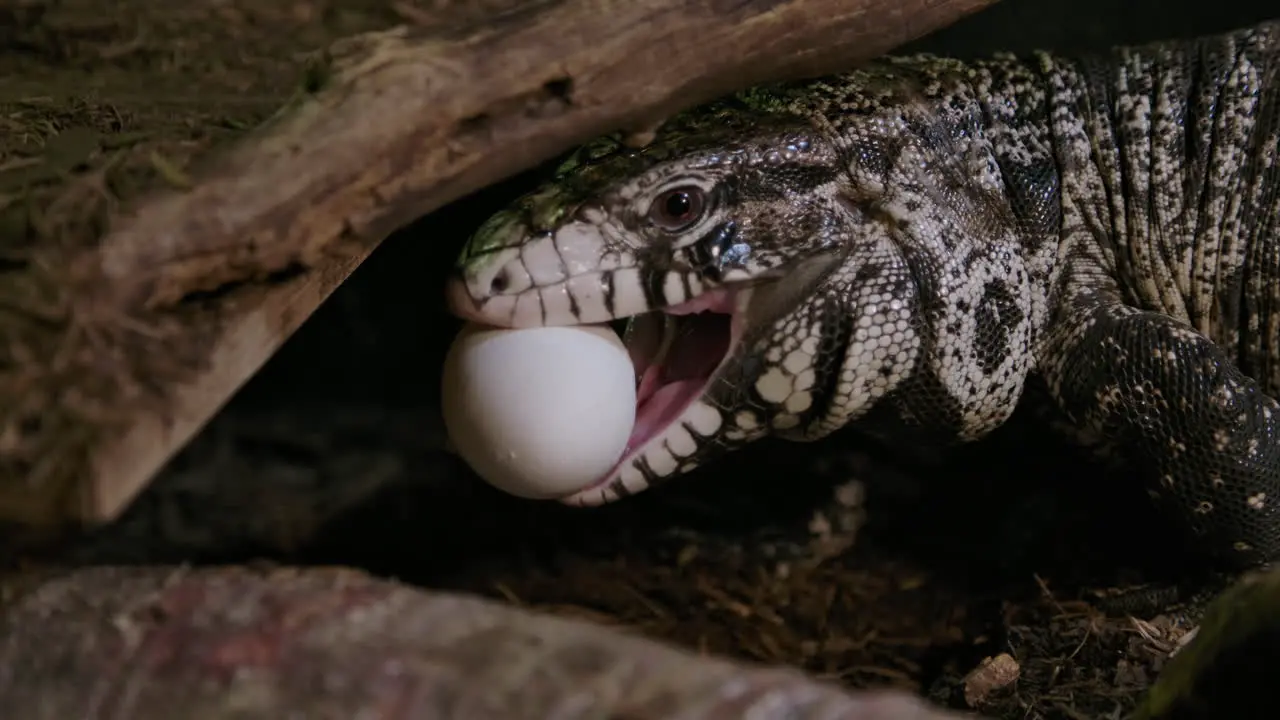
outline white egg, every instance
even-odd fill
[[[587,326],[503,329],[467,324],[455,339],[444,362],[442,406],[447,433],[458,453],[480,477],[498,489],[517,496],[542,499],[568,496],[600,479],[621,459],[634,424],[636,403],[634,367],[620,338],[608,326]]]

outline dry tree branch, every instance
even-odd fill
[[[170,305],[190,293],[277,272],[299,262],[311,268],[332,250],[346,256],[345,241],[365,248],[406,223],[484,185],[531,166],[593,136],[622,127],[646,129],[675,110],[751,84],[830,71],[880,53],[986,4],[990,0],[795,0],[776,2],[695,2],[691,0],[641,0],[625,3],[597,1],[510,3],[519,9],[482,22],[392,29],[335,44],[324,87],[228,155],[191,192],[156,199],[105,240],[100,255],[101,271],[111,288],[151,307]]]
[[[302,570],[97,568],[48,579],[14,595],[0,616],[0,699],[7,716],[35,720],[81,717],[127,717],[143,720],[178,718],[275,717],[465,720],[632,718],[719,720],[748,717],[867,720],[957,720],[961,716],[943,712],[895,690],[852,693],[805,677],[801,672],[707,658],[590,623],[550,617],[463,595],[419,591],[350,571],[324,569]]]

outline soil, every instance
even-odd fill
[[[900,687],[995,718],[1111,718],[1131,708],[1190,626],[1184,589],[1198,587],[1203,568],[1125,475],[1087,462],[1030,423],[1014,422],[987,442],[935,457],[903,458],[843,434],[809,447],[767,442],[674,484],[608,508],[585,512],[511,499],[480,485],[446,449],[436,407],[438,364],[457,323],[442,312],[438,284],[468,229],[536,178],[535,170],[452,205],[390,238],[166,472],[119,523],[83,539],[61,559],[76,563],[275,560],[294,563],[348,564],[430,587],[463,589],[533,607],[621,626],[707,652],[789,665],[856,687]],[[266,118],[304,84],[305,55],[334,37],[414,19],[414,3],[379,0],[224,0],[168,5],[138,0],[19,0],[0,11],[0,170],[0,217],[75,177],[103,173],[115,197],[126,198],[149,183],[184,183],[188,161]],[[1049,36],[1023,32],[1028,17],[1050,18],[1061,3],[1008,2],[936,37],[934,46],[959,53],[994,48],[995,37],[1016,37],[1016,45],[1059,45]],[[1059,39],[1099,44],[1208,30],[1189,14],[1176,27],[1144,25],[1129,6],[1109,33],[1100,17],[1071,7],[1077,33],[1051,20]],[[1240,3],[1234,20],[1217,5],[1213,24],[1224,28],[1263,16]]]

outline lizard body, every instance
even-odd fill
[[[1280,23],[1267,23],[1221,36],[1123,49],[1083,59],[1043,53],[966,62],[931,56],[883,59],[842,75],[755,88],[674,116],[643,149],[606,137],[579,149],[544,186],[489,219],[466,245],[449,288],[450,305],[462,317],[502,326],[566,325],[634,318],[628,336],[641,385],[636,435],[618,468],[566,502],[596,505],[642,491],[766,435],[811,441],[848,426],[896,445],[974,441],[1004,423],[1023,399],[1041,403],[1082,442],[1112,449],[1205,546],[1245,566],[1280,556],[1280,216]]]

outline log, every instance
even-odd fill
[[[100,717],[165,720],[172,718],[366,718],[370,720],[522,720],[610,718],[709,720],[764,718],[875,720],[957,720],[962,716],[943,712],[898,691],[852,692],[808,678],[798,671],[706,658],[595,624],[552,617],[469,596],[418,590],[348,570],[119,568],[105,567],[32,580],[21,588],[9,588],[0,621],[0,705],[9,717],[37,720]]]
[[[306,84],[276,115],[229,147],[219,147],[189,172],[152,158],[168,186],[119,205],[100,171],[79,176],[11,222],[1,223],[0,368],[0,519],[41,528],[109,522],[386,235],[424,214],[607,131],[648,129],[672,112],[754,83],[830,72],[879,54],[985,6],[994,0],[784,0],[745,2],[557,0],[502,0],[483,3],[438,3],[436,12],[402,7],[411,24],[343,39],[309,63]]]

